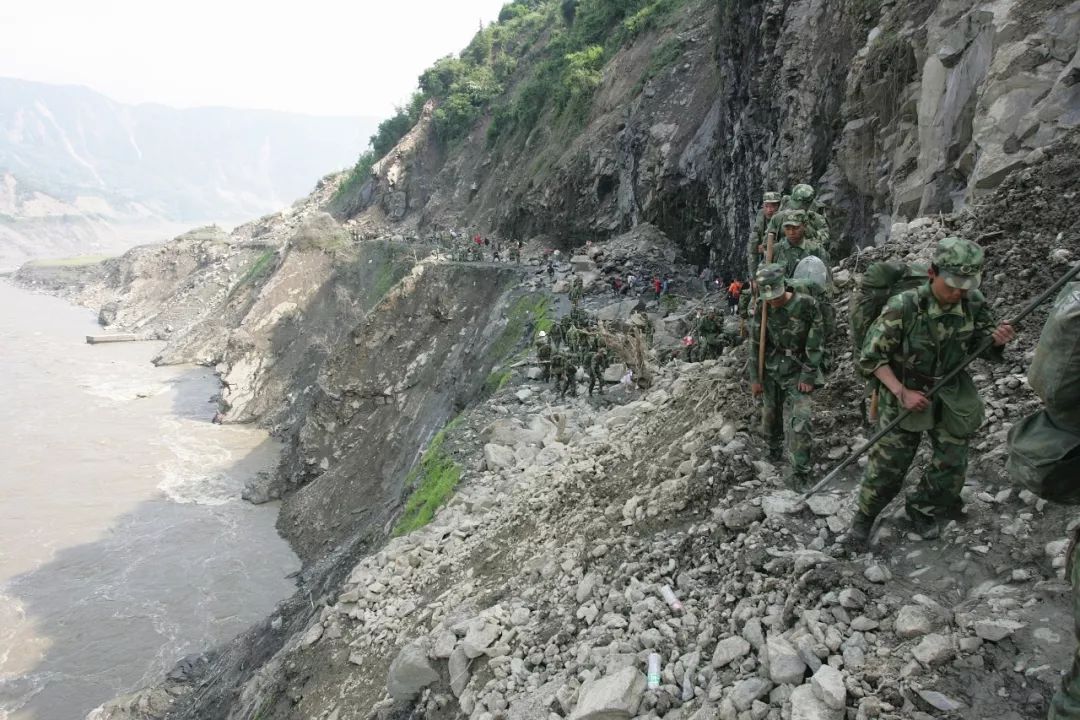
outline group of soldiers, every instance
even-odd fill
[[[524,245],[521,240],[513,240],[506,243],[496,240],[485,239],[478,235],[470,238],[465,234],[452,233],[447,237],[439,236],[439,244],[446,250],[453,261],[464,262],[484,262],[490,252],[491,262],[499,262],[504,260],[511,263],[520,263]]]
[[[914,528],[924,537],[938,537],[944,522],[960,516],[969,442],[983,422],[983,404],[968,373],[962,372],[933,399],[923,393],[991,338],[982,358],[1000,362],[1004,347],[1016,335],[1009,324],[996,324],[987,302],[978,290],[985,254],[978,244],[962,238],[949,236],[937,245],[932,263],[921,285],[889,297],[855,352],[857,369],[868,381],[876,399],[877,420],[883,428],[904,409],[913,413],[872,448],[858,498],[858,508],[848,539],[854,547],[865,548],[877,516],[899,492],[925,432],[931,441],[932,457],[927,472],[905,506]],[[827,221],[811,207],[814,192],[808,185],[794,187],[788,208],[780,210],[780,194],[767,192],[751,244],[748,263],[755,272],[756,307],[751,312],[749,377],[753,395],[764,397],[763,430],[774,460],[786,450],[788,485],[804,491],[811,482],[811,397],[823,384],[829,368],[827,341],[835,329],[829,284],[816,295],[801,288],[796,271],[803,259],[813,255],[829,266]],[[774,242],[781,228],[785,239]]]
[[[593,319],[583,310],[578,302],[574,302],[570,313],[552,325],[549,332],[541,331],[538,335],[536,354],[542,369],[541,380],[545,382],[555,381],[559,397],[564,398],[568,391],[571,396],[577,397],[577,375],[579,367],[583,367],[588,375],[588,393],[591,397],[596,389],[602,395],[604,383],[603,375],[610,363],[610,352],[600,336],[600,332]]]

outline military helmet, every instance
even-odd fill
[[[974,242],[955,236],[945,238],[938,243],[934,255],[934,264],[947,285],[956,289],[969,290],[978,288],[981,283],[981,273],[984,261],[984,250]]]
[[[806,225],[807,221],[807,213],[803,210],[792,210],[786,213],[782,224],[784,227],[789,226]]]
[[[760,266],[757,271],[756,278],[761,299],[766,300],[775,299],[783,295],[786,289],[785,269],[783,265],[773,263]]]
[[[804,204],[811,202],[814,199],[815,191],[813,187],[807,184],[798,184],[793,189],[791,195],[791,200],[797,203]]]
[[[772,203],[779,204],[782,202],[781,192],[769,191],[771,192],[765,192],[763,198],[763,204],[768,204]]]

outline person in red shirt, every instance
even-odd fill
[[[655,294],[656,298],[659,299],[662,293],[662,284],[658,277],[654,277],[652,280],[652,284]]]
[[[739,279],[735,278],[728,287],[729,314],[735,315],[737,312],[739,301],[743,284]]]

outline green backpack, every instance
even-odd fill
[[[1080,504],[1080,435],[1056,423],[1049,413],[1043,410],[1023,419],[1009,430],[1007,471],[1014,482],[1020,484],[1040,497],[1055,502],[1073,505]]]
[[[854,351],[856,358],[861,353],[863,344],[870,327],[878,317],[890,298],[905,291],[916,288],[927,282],[929,266],[922,263],[909,264],[898,261],[879,261],[870,265],[853,290],[849,305],[849,328]]]

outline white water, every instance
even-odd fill
[[[105,700],[153,681],[182,657],[225,641],[268,614],[294,587],[286,577],[300,566],[274,528],[276,506],[252,507],[238,498],[246,478],[275,464],[278,448],[259,430],[211,425],[217,382],[208,370],[197,368],[154,368],[149,362],[159,345],[151,343],[86,346],[83,336],[100,331],[89,312],[48,297],[30,294],[0,282],[0,373],[5,393],[0,408],[0,720],[77,720]]]

